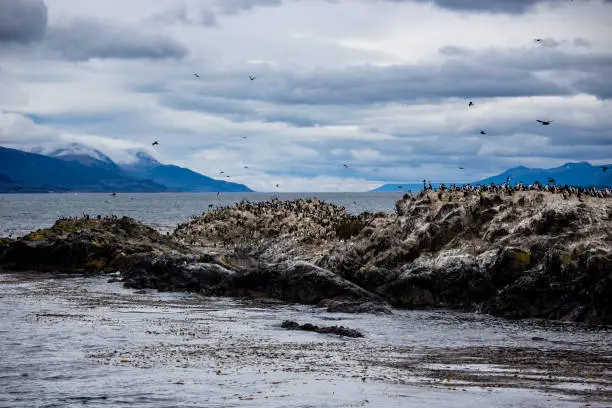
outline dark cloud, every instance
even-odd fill
[[[44,38],[47,25],[47,8],[45,4],[42,0],[0,0],[0,43],[15,43],[26,44],[40,41]]]
[[[280,104],[329,105],[368,105],[393,102],[408,103],[436,102],[450,97],[471,98],[567,95],[584,92],[608,99],[611,87],[610,72],[612,65],[612,54],[573,55],[556,49],[538,48],[530,50],[496,50],[472,52],[463,51],[439,65],[398,65],[386,67],[369,66],[351,67],[340,70],[322,70],[299,73],[276,71],[264,66],[254,82],[236,81],[243,73],[225,73],[203,74],[200,82],[194,85],[195,92],[204,93],[208,96],[242,100],[261,100]],[[567,73],[581,72],[580,80],[571,81],[572,76]],[[539,71],[547,75],[538,75]]]
[[[417,2],[426,3],[432,3],[442,8],[461,11],[480,12],[509,13],[516,14],[524,13],[536,4],[546,1],[553,1],[551,0],[381,0],[386,2],[399,3]],[[560,1],[567,1],[565,0],[557,0]]]
[[[283,2],[283,0],[221,0],[217,2],[220,12],[224,14],[236,14],[242,11],[246,11],[251,10],[257,7],[266,6],[280,6]]]
[[[582,38],[575,38],[573,42],[574,45],[578,47],[587,47],[587,48],[591,46],[591,42],[589,40]]]
[[[155,22],[170,24],[175,24],[196,25],[208,27],[216,27],[218,24],[216,14],[211,10],[207,8],[201,9],[197,15],[198,16],[190,16],[186,4],[182,3],[173,8],[157,14],[155,14],[148,19]]]
[[[171,38],[161,35],[142,32],[120,25],[111,24],[89,18],[77,18],[63,25],[49,27],[45,41],[46,45],[66,58],[72,60],[86,60],[94,58],[141,59],[180,59],[187,55],[188,49],[181,43]]]

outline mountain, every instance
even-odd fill
[[[77,143],[72,143],[59,148],[46,148],[38,147],[30,150],[30,152],[57,158],[66,161],[70,161],[79,163],[89,167],[94,167],[99,169],[103,169],[121,174],[121,168],[111,159],[106,155],[100,151]]]
[[[164,185],[148,180],[135,179],[127,176],[122,172],[112,168],[109,164],[101,165],[94,163],[90,165],[84,164],[77,160],[70,159],[70,155],[63,155],[59,158],[7,148],[0,147],[0,172],[3,176],[0,185],[0,192],[33,192],[66,191],[113,192],[143,192],[166,191],[167,189]]]
[[[472,183],[473,184],[489,184],[492,182],[496,184],[502,184],[510,175],[510,184],[514,185],[522,182],[525,184],[533,184],[536,180],[543,184],[548,184],[548,178],[555,179],[555,184],[562,185],[568,184],[568,185],[588,187],[592,186],[600,188],[607,187],[612,187],[612,165],[602,166],[593,166],[586,162],[581,162],[577,163],[567,163],[559,167],[546,169],[536,168],[529,168],[522,166],[510,169],[498,175],[494,176]],[[606,172],[602,171],[604,166],[610,168]]]
[[[174,165],[166,165],[162,164],[149,155],[141,151],[134,152],[137,159],[135,163],[121,166],[121,169],[130,176],[136,178],[146,178],[154,180],[165,185],[173,190],[192,192],[253,192],[246,185],[218,180],[203,175],[192,170]]]

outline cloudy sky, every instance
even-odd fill
[[[386,182],[417,182],[425,177],[438,182],[473,181],[516,166],[551,167],[570,161],[612,163],[612,0],[95,0],[0,0],[0,145],[22,149],[77,142],[100,149],[119,162],[132,160],[128,150],[142,148],[164,163],[178,164],[217,178],[221,170],[258,191],[271,191],[278,182],[281,191],[364,191]],[[555,120],[550,126],[541,126],[535,119]],[[158,140],[161,145],[152,149],[151,141]]]

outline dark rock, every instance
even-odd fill
[[[329,326],[319,327],[315,325],[308,323],[301,325],[294,321],[284,320],[280,327],[291,330],[297,330],[310,331],[314,332],[321,333],[335,334],[341,336],[355,338],[359,338],[364,337],[363,334],[356,330],[344,327],[345,326]]]

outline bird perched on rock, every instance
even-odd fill
[[[152,146],[160,145],[159,144],[159,142],[158,141],[154,141],[152,144]]]
[[[550,120],[552,121],[548,121],[536,120],[538,122],[542,124],[543,125],[549,125],[554,121]]]

